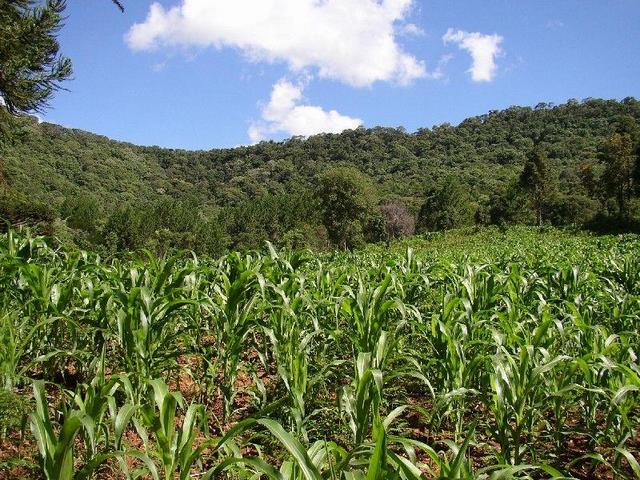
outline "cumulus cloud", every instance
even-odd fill
[[[362,120],[343,115],[334,110],[327,111],[318,106],[304,105],[303,100],[304,85],[300,83],[295,84],[285,79],[281,79],[273,87],[270,100],[262,109],[262,120],[250,126],[248,133],[251,141],[255,143],[262,140],[273,134],[282,132],[294,136],[308,136],[319,133],[338,133],[346,129],[354,129],[362,124]]]
[[[335,79],[357,87],[367,86],[377,81],[391,81],[404,85],[427,75],[424,63],[402,49],[396,38],[396,26],[402,25],[409,13],[413,0],[180,0],[180,4],[168,9],[157,3],[153,3],[145,20],[132,26],[124,38],[131,49],[139,51],[181,46],[237,48],[253,61],[285,62],[293,73],[315,68],[319,77]],[[418,35],[419,29],[408,24],[404,29]]]
[[[496,34],[491,35],[487,35],[476,32],[472,33],[460,30],[455,31],[450,28],[442,38],[445,43],[454,43],[458,45],[460,49],[468,51],[472,58],[472,65],[469,71],[473,81],[480,82],[488,82],[494,79],[497,68],[496,59],[502,52],[500,45],[504,38]]]

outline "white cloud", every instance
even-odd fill
[[[418,25],[411,23],[407,23],[409,24],[402,25],[401,30],[402,33],[409,36],[423,36],[426,34],[424,30],[420,27]]]
[[[250,126],[248,133],[251,141],[255,143],[266,138],[270,135],[281,132],[294,136],[308,136],[319,133],[338,133],[346,129],[354,129],[362,124],[362,120],[342,115],[334,110],[327,111],[320,107],[302,104],[304,87],[302,83],[295,84],[285,79],[281,79],[273,87],[270,100],[262,109],[262,120]]]
[[[438,62],[436,67],[433,71],[428,74],[429,78],[435,80],[441,80],[445,78],[444,68],[452,59],[454,55],[448,54],[444,54],[446,55],[441,56]]]
[[[239,49],[253,61],[286,62],[291,71],[298,73],[310,68],[316,69],[320,77],[336,79],[356,87],[368,86],[377,81],[391,81],[404,85],[427,75],[424,63],[402,49],[396,40],[395,25],[404,22],[414,0],[181,0],[178,6],[167,8],[153,2],[145,20],[132,26],[125,38],[130,48],[138,51],[180,46],[212,47],[219,48],[229,47]],[[420,29],[409,25],[403,27],[417,33]]]
[[[469,71],[471,74],[473,81],[480,82],[484,81],[488,82],[494,79],[497,68],[496,59],[502,52],[500,45],[504,38],[496,34],[491,35],[487,35],[476,32],[471,33],[460,30],[455,31],[450,28],[443,37],[444,43],[457,43],[460,49],[468,50],[472,58],[472,65]]]

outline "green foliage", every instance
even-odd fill
[[[190,476],[190,470],[193,463],[198,460],[206,444],[194,449],[194,441],[198,433],[198,426],[206,426],[203,406],[193,404],[187,409],[181,427],[176,426],[176,415],[178,408],[183,406],[184,402],[180,394],[169,391],[166,385],[160,380],[150,380],[153,400],[146,404],[140,411],[144,425],[149,428],[154,440],[153,446],[146,432],[139,425],[138,430],[144,441],[147,452],[157,457],[163,474],[159,474],[149,455],[144,459],[150,473],[154,479],[172,480],[178,475],[180,480],[187,480]]]
[[[94,196],[81,194],[77,196],[66,198],[60,209],[61,216],[66,220],[67,225],[71,228],[85,231],[94,234],[98,226],[97,224],[98,220],[101,216],[99,201]]]
[[[23,379],[25,372],[32,368],[37,361],[36,357],[23,363],[23,359],[31,355],[35,356],[37,352],[33,350],[34,341],[41,333],[41,329],[48,324],[53,323],[54,319],[46,319],[34,324],[27,318],[17,318],[15,314],[5,313],[0,320],[0,379],[3,389],[10,391]]]
[[[418,232],[445,230],[467,226],[474,223],[475,215],[476,210],[471,196],[467,188],[456,177],[448,177],[431,190],[427,192],[425,202],[420,209],[418,216]]]
[[[636,258],[640,240],[637,235],[595,236],[552,228],[474,228],[428,234],[355,251],[338,250],[325,254],[277,249],[270,244],[262,251],[227,254],[216,260],[181,254],[159,257],[151,254],[109,259],[63,247],[52,240],[12,230],[0,236],[1,362],[4,390],[17,393],[33,382],[32,434],[21,448],[38,463],[42,478],[76,479],[105,475],[161,479],[187,478],[319,480],[457,478],[633,478],[637,475],[640,379],[638,322],[640,318],[640,269]],[[4,441],[17,442],[19,426],[9,424]]]
[[[261,248],[266,240],[276,244],[286,243],[287,236],[291,237],[295,233],[300,237],[299,242],[303,245],[310,245],[314,243],[314,233],[309,231],[309,225],[320,225],[320,206],[318,200],[306,192],[273,195],[267,194],[260,198],[252,200],[245,200],[237,205],[224,208],[218,213],[218,217],[232,245],[237,248],[244,249]]]
[[[31,199],[26,195],[20,193],[4,185],[0,184],[0,219],[3,223],[8,222],[15,226],[25,224],[41,228],[45,231],[49,231],[50,227],[56,216],[55,211],[51,206],[41,201]],[[0,227],[4,231],[6,224]]]
[[[487,214],[487,219],[482,223],[487,223],[501,225],[522,223],[527,224],[533,224],[535,220],[530,209],[522,207],[527,204],[524,192],[515,180],[496,192],[491,198]]]
[[[634,145],[632,135],[625,133],[613,133],[604,143],[602,147],[602,157],[606,166],[603,176],[604,190],[612,197],[616,199],[619,215],[622,217],[628,217],[629,213],[629,202],[631,197],[634,192],[634,177],[636,170],[636,156],[634,150]]]
[[[96,425],[95,419],[86,413],[74,410],[69,410],[64,417],[58,432],[56,432],[48,411],[49,407],[42,382],[35,382],[33,387],[36,405],[36,411],[30,415],[31,430],[36,440],[42,461],[42,471],[47,480],[67,480],[88,478],[107,457],[103,455],[93,456],[79,471],[74,464],[75,459],[75,437],[84,430],[90,435],[95,431]]]
[[[551,175],[546,154],[537,146],[529,155],[519,178],[520,187],[526,192],[530,199],[531,206],[535,213],[537,226],[542,226],[544,219],[543,213],[548,203],[556,188]]]
[[[205,151],[186,151],[137,146],[46,123],[39,124],[28,117],[15,117],[16,140],[3,146],[0,194],[0,215],[14,223],[41,224],[41,231],[67,238],[77,245],[109,255],[145,248],[161,253],[175,247],[217,257],[227,250],[261,248],[266,240],[277,246],[292,245],[325,249],[331,243],[343,246],[347,237],[354,246],[363,241],[381,241],[395,236],[399,228],[410,232],[410,215],[417,213],[426,200],[453,177],[458,182],[451,185],[473,205],[476,223],[537,223],[536,213],[541,213],[545,222],[556,224],[586,224],[623,231],[637,218],[638,162],[637,122],[640,118],[640,103],[631,97],[621,101],[590,99],[558,106],[514,107],[467,119],[457,126],[444,125],[411,133],[391,128],[359,129],[280,142],[263,142],[255,146]],[[375,185],[375,196],[364,219],[360,208],[326,219],[317,194],[325,171],[340,168],[357,184],[356,170]],[[558,185],[548,189],[542,209],[531,208],[531,197],[519,187],[519,178],[534,146],[546,153],[546,177]],[[629,137],[634,158],[622,155],[631,170],[632,183],[622,189],[627,218],[620,218],[616,176],[622,170],[607,166],[621,157],[605,143],[615,133]],[[84,220],[68,214],[91,197],[97,202],[97,214],[89,226],[93,233],[82,230],[91,216],[83,213]],[[375,211],[377,205],[399,205],[407,211],[400,215]],[[335,239],[328,238],[327,222],[333,226]],[[95,205],[83,205],[84,212],[95,211]],[[445,210],[443,224],[451,224]],[[470,223],[466,213],[462,225]],[[404,221],[388,223],[394,217]]]
[[[130,270],[128,278],[123,279],[110,287],[113,300],[108,307],[109,317],[117,334],[116,338],[126,370],[131,376],[135,400],[139,401],[149,378],[156,378],[161,372],[170,370],[181,351],[177,340],[190,329],[191,323],[183,315],[192,302],[189,296],[189,287],[185,285],[185,278],[190,274],[187,269],[176,267],[177,258],[152,260],[146,268]]]
[[[363,232],[368,217],[372,211],[375,204],[375,197],[372,184],[369,178],[354,168],[341,167],[330,169],[322,173],[318,180],[317,195],[320,201],[322,210],[322,220],[332,244],[343,249],[356,247],[364,242]]]
[[[4,440],[9,431],[24,430],[27,423],[27,419],[32,407],[29,397],[25,396],[19,395],[9,390],[4,389],[0,389],[0,440]]]
[[[56,35],[62,25],[64,19],[63,14],[66,5],[64,0],[47,0],[42,6],[32,0],[15,0],[0,2],[0,37],[2,41],[0,48],[0,63],[2,70],[0,77],[0,94],[7,109],[12,113],[42,111],[54,92],[60,88],[60,83],[70,77],[72,73],[71,61],[67,58],[59,55],[59,44],[56,39]]]

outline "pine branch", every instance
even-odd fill
[[[120,0],[112,0],[112,1],[120,10],[120,11],[124,13],[124,7]]]

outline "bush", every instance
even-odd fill
[[[395,239],[404,236],[415,234],[416,221],[414,216],[409,211],[406,206],[398,202],[391,202],[384,205],[380,208],[382,214],[384,218],[384,226],[387,239]]]

